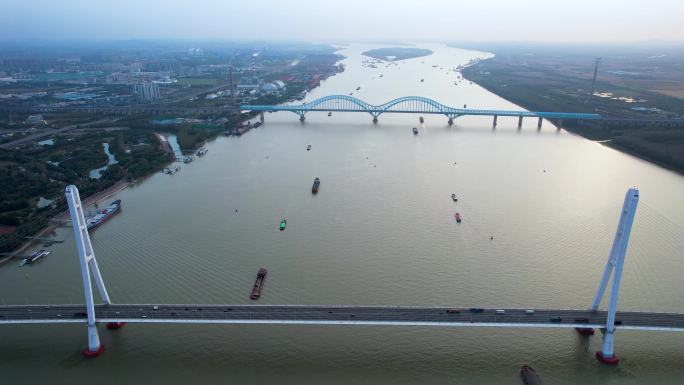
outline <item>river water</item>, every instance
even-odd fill
[[[265,124],[241,137],[219,138],[207,145],[209,153],[173,175],[158,174],[114,197],[123,200],[123,212],[92,234],[94,248],[112,300],[119,303],[250,303],[248,296],[259,266],[270,269],[261,304],[443,305],[447,306],[588,308],[608,254],[626,189],[638,185],[642,196],[625,265],[619,308],[626,310],[684,311],[681,283],[684,217],[684,177],[546,124],[539,132],[532,118],[518,131],[516,118],[501,118],[495,131],[490,118],[461,117],[450,128],[444,116],[427,116],[421,126],[416,115],[381,115],[378,124],[372,124],[370,115],[349,113],[310,113],[303,125],[293,113],[266,114]],[[682,384],[684,377],[684,333],[617,331],[615,352],[622,360],[618,367],[607,367],[595,361],[594,352],[601,347],[599,335],[586,339],[571,330],[317,326],[130,325],[113,333],[101,327],[100,337],[107,350],[99,359],[85,360],[78,351],[86,345],[85,327],[76,325],[1,326],[0,331],[0,371],[4,383],[96,383],[300,384],[518,384],[517,370],[524,362],[533,365],[546,384]],[[327,80],[306,98],[349,93],[375,105],[406,94],[428,96],[448,105],[511,110],[521,108],[466,81],[454,86],[455,74],[446,70],[489,54],[433,45],[434,55],[399,62],[398,66],[363,67],[361,52],[376,45],[344,46],[346,71]],[[60,229],[51,255],[37,265],[19,269],[14,263],[0,267],[2,303],[83,303],[79,267],[70,229]],[[319,195],[311,196],[310,185],[317,175],[322,180]],[[277,231],[281,218],[289,220],[286,232]],[[460,225],[453,220],[456,210],[464,217]],[[451,201],[451,192],[459,194],[458,204]]]

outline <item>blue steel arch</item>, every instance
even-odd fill
[[[376,116],[385,112],[390,112],[394,110],[407,111],[424,111],[428,112],[449,114],[454,112],[454,109],[429,98],[417,96],[406,96],[394,99],[383,104],[377,105],[373,105],[355,97],[344,95],[329,95],[301,105],[300,111],[336,110],[340,109],[362,111],[371,113]],[[393,108],[401,106],[405,108]]]

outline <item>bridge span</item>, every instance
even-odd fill
[[[630,234],[639,199],[639,191],[634,188],[628,190],[625,196],[616,233],[604,271],[591,307],[585,310],[561,309],[500,309],[382,306],[274,305],[230,305],[114,304],[110,298],[96,260],[86,223],[78,189],[73,185],[65,188],[82,275],[85,305],[24,305],[0,306],[0,324],[83,323],[87,326],[88,346],[82,353],[90,358],[99,355],[105,350],[99,339],[98,323],[107,323],[109,328],[118,328],[127,323],[190,323],[348,325],[421,326],[463,327],[507,327],[574,328],[582,335],[594,334],[594,328],[603,331],[602,349],[596,353],[597,360],[614,366],[619,361],[614,352],[615,330],[684,331],[684,313],[618,312],[617,308],[622,272]],[[598,308],[611,281],[608,308],[605,312]],[[93,294],[93,279],[102,303],[96,306]]]
[[[605,328],[606,311],[579,309],[464,308],[387,306],[276,305],[153,304],[101,304],[95,306],[96,322],[105,323],[253,324],[351,325],[404,326],[473,327],[567,328],[598,329]],[[17,305],[0,307],[0,323],[9,324],[54,323],[87,323],[87,310],[85,305]],[[684,331],[684,314],[641,312],[616,312],[615,329],[626,330],[669,331]]]
[[[560,122],[564,119],[587,120],[603,119],[600,114],[590,113],[542,112],[476,109],[464,107],[460,108],[447,106],[429,98],[417,96],[408,96],[397,98],[382,104],[374,105],[357,98],[345,95],[328,95],[304,104],[264,105],[240,105],[241,110],[266,112],[289,111],[299,115],[301,121],[305,121],[305,114],[312,111],[331,112],[360,112],[369,113],[373,118],[373,122],[377,122],[380,114],[387,113],[437,114],[447,116],[449,125],[453,124],[454,119],[461,116],[493,116],[493,126],[497,126],[498,116],[505,116],[518,117],[518,127],[522,127],[522,120],[526,117],[538,118],[538,128],[544,119],[554,119]]]

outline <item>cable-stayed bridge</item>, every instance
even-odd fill
[[[87,228],[79,193],[75,186],[68,186],[66,192],[81,267],[86,305],[0,305],[0,324],[39,324],[86,323],[88,334],[88,346],[82,353],[91,357],[101,354],[104,350],[99,338],[98,323],[106,323],[109,329],[118,329],[126,323],[230,324],[356,325],[434,327],[575,328],[580,334],[589,335],[596,329],[603,331],[603,346],[595,355],[602,362],[615,365],[618,361],[613,350],[615,330],[684,331],[684,314],[630,311],[618,313],[617,305],[623,266],[631,229],[639,198],[639,190],[629,189],[626,194],[617,230],[605,269],[592,305],[587,309],[458,308],[431,307],[310,305],[242,305],[176,304],[116,304],[111,301],[97,264]],[[597,310],[611,279],[608,310]],[[95,304],[92,287],[93,279],[102,303]]]

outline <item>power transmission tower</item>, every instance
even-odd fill
[[[598,69],[601,58],[596,58],[595,61],[595,65],[593,77],[592,81],[591,90],[587,97],[585,101],[585,104],[591,102],[593,98],[595,90],[595,85],[597,77]]]

